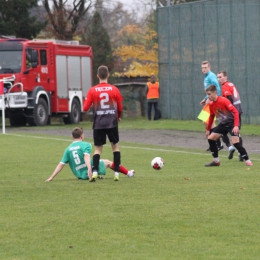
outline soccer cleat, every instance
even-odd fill
[[[130,177],[134,177],[135,171],[134,170],[130,170],[129,172],[128,170],[127,176]]]
[[[97,179],[102,179],[100,180],[104,179],[104,177],[99,175],[98,175]]]
[[[222,150],[224,147],[221,143],[221,146],[218,147],[218,151]]]
[[[235,149],[233,146],[229,151],[228,159],[232,159],[233,157],[234,151],[235,153]]]
[[[246,166],[253,166],[253,163],[250,161],[246,161]]]
[[[118,175],[114,175],[114,181],[119,181],[119,176]]]
[[[239,153],[239,160],[238,158],[239,162],[243,162],[244,159],[243,158]]]
[[[96,179],[92,177],[93,178],[89,179],[89,182],[95,182],[96,180]]]
[[[99,178],[98,177],[98,173],[97,172],[93,172],[92,178],[95,179]]]
[[[221,165],[220,164],[220,162],[217,162],[213,161],[207,164],[205,164],[206,167],[217,166]]]
[[[211,151],[210,148],[210,146],[207,150],[206,148],[206,151]]]

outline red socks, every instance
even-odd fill
[[[121,165],[119,167],[119,172],[123,173],[123,174],[127,175],[128,171],[126,168]],[[112,163],[111,168],[112,169],[114,170],[114,163]]]

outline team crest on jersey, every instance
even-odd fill
[[[218,108],[216,110],[216,114],[218,115],[222,114],[222,110]]]

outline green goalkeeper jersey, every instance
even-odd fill
[[[85,163],[84,158],[84,154],[88,154],[90,155],[92,150],[92,146],[90,143],[82,141],[75,141],[68,147],[66,149],[63,155],[61,162],[65,164],[68,163],[73,173],[77,178],[82,179],[88,179],[88,169]]]

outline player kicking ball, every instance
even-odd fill
[[[239,113],[237,110],[228,99],[217,95],[217,89],[215,85],[211,85],[206,88],[206,93],[210,101],[209,105],[210,109],[210,115],[208,123],[206,130],[206,136],[208,140],[211,152],[214,159],[213,161],[205,165],[206,167],[215,166],[219,166],[220,164],[218,153],[218,148],[216,144],[216,140],[217,140],[223,135],[230,133],[231,137],[231,141],[240,154],[242,158],[246,161],[246,166],[251,166],[253,165],[249,158],[247,153],[245,149],[241,144],[239,138],[239,132],[240,126]],[[219,123],[216,127],[210,135],[211,126],[214,121],[215,115]]]

